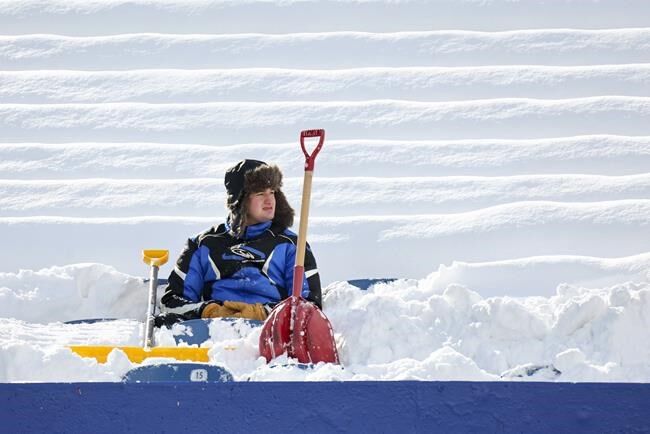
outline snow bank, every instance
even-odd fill
[[[450,285],[443,291],[434,290],[426,281],[376,285],[368,294],[341,286],[328,294],[328,314],[345,340],[349,338],[349,346],[343,349],[343,356],[351,365],[376,364],[385,370],[407,358],[415,359],[416,370],[396,377],[402,379],[460,379],[464,371],[470,379],[519,378],[523,369],[533,366],[540,368],[531,378],[548,379],[556,374],[559,381],[648,381],[650,372],[645,362],[650,350],[648,338],[648,314],[650,307],[650,287],[647,282],[638,284],[628,283],[602,289],[590,289],[569,285],[561,285],[553,297],[516,299],[508,297],[483,298],[476,293],[460,285]],[[452,354],[454,363],[449,363],[447,375],[425,367],[432,362],[439,369]],[[389,338],[393,333],[400,338]]]
[[[0,36],[0,63],[7,70],[69,69],[80,70],[112,70],[176,68],[188,69],[274,67],[283,68],[318,69],[357,68],[361,67],[527,65],[570,66],[608,64],[647,63],[650,44],[650,30],[646,28],[597,30],[551,29],[517,30],[502,32],[442,31],[384,33],[348,32],[299,33],[272,35],[255,33],[226,35],[218,34],[187,35],[143,33],[93,37],[74,37],[38,34],[19,36]]]
[[[512,97],[543,98],[573,98],[603,95],[647,96],[650,92],[650,64],[634,64],[630,65],[603,65],[564,67],[525,65],[442,68],[438,67],[361,68],[332,70],[305,70],[269,68],[181,70],[81,71],[58,70],[20,71],[0,71],[0,100],[6,103],[86,103],[111,102],[187,103],[251,101],[264,102],[285,100],[304,101],[391,99],[407,99],[413,101],[452,101]]]
[[[318,125],[334,133],[332,139],[347,137],[379,140],[389,137],[395,140],[474,139],[497,136],[506,139],[546,138],[588,134],[650,135],[650,97],[628,97],[607,96],[585,98],[553,100],[519,99],[500,99],[453,102],[367,101],[360,102],[334,101],[315,103],[303,102],[168,104],[121,103],[91,104],[0,104],[0,141],[38,141],[45,137],[52,143],[89,140],[104,141],[155,141],[171,143],[187,143],[229,145],[243,141],[263,142],[270,137],[280,141],[296,140],[296,133],[305,125]]]
[[[528,200],[551,200],[567,202],[581,201],[585,202],[623,200],[650,196],[650,174],[615,177],[585,175],[545,175],[489,177],[404,177],[396,179],[373,177],[340,177],[328,178],[320,177],[316,181],[318,188],[312,193],[310,211],[322,217],[353,216],[360,213],[382,215],[412,215],[432,213],[453,213],[471,211],[493,206]],[[181,180],[112,180],[91,178],[82,180],[40,181],[0,180],[0,214],[4,216],[39,215],[51,215],[75,217],[101,217],[107,214],[117,217],[134,217],[151,213],[158,215],[179,216],[189,215],[207,217],[216,216],[221,208],[224,214],[226,198],[222,180],[213,178],[193,178]],[[284,178],[283,191],[291,198],[301,198],[302,178]],[[300,202],[296,202],[295,208],[300,209]]]
[[[61,267],[53,267],[37,271],[21,270],[16,273],[0,273],[0,318],[9,318],[13,317],[33,322],[65,321],[84,318],[142,318],[142,306],[146,304],[148,290],[146,285],[141,278],[137,278],[118,272],[112,267],[99,264],[78,264]]]
[[[564,256],[560,255],[531,257],[517,259],[477,263],[454,261],[450,266],[442,265],[437,270],[422,280],[435,291],[441,292],[449,285],[458,284],[471,288],[485,297],[494,296],[514,296],[518,294],[552,296],[558,286],[568,283],[582,287],[597,288],[607,287],[626,281],[642,282],[650,279],[650,253],[620,258],[602,258],[579,256]]]
[[[583,259],[582,264],[611,279],[621,278],[625,271],[631,280],[606,287],[588,287],[572,284],[560,284],[552,296],[515,298],[506,296],[485,298],[468,286],[456,284],[442,285],[440,276],[376,284],[365,292],[344,282],[333,283],[325,289],[324,310],[333,324],[343,366],[321,365],[312,370],[302,370],[284,357],[277,362],[288,366],[269,366],[256,354],[260,329],[217,322],[211,325],[210,362],[226,366],[240,380],[273,381],[386,380],[506,380],[650,382],[650,369],[647,364],[650,350],[650,261],[647,256],[620,260]],[[142,334],[142,323],[130,320],[71,326],[58,322],[69,318],[71,311],[84,312],[89,316],[121,316],[128,301],[130,314],[145,306],[143,282],[97,264],[79,265],[1,275],[0,327],[5,331],[0,338],[0,382],[42,381],[116,381],[133,366],[120,351],[114,351],[105,365],[79,358],[64,348],[71,344],[139,345]],[[157,331],[156,338],[161,345],[174,345],[171,329]],[[483,273],[485,287],[495,277],[499,264],[491,264],[492,270]],[[546,264],[532,278],[548,273],[549,260],[531,258],[530,262]],[[456,265],[455,279],[463,281],[465,271]],[[466,280],[471,281],[485,265],[477,265]],[[506,274],[514,265],[507,261],[499,266]],[[46,325],[30,321],[38,321],[57,321]],[[162,360],[151,359],[146,363],[158,363]],[[579,262],[575,257],[566,263]]]
[[[637,199],[594,203],[516,202],[463,213],[416,215],[321,217],[310,218],[309,240],[317,257],[323,282],[361,278],[388,277],[423,278],[442,264],[449,264],[453,261],[484,262],[545,255],[570,255],[612,257],[630,256],[648,252],[647,240],[639,235],[647,232],[650,221],[650,200]],[[0,233],[4,241],[12,246],[12,255],[5,258],[2,265],[5,270],[19,270],[28,262],[34,268],[83,262],[97,262],[105,264],[120,264],[119,270],[134,275],[144,275],[147,271],[139,256],[143,248],[168,248],[172,258],[178,257],[187,238],[223,221],[223,209],[220,205],[215,217],[157,217],[91,218],[38,216],[30,217],[0,217]],[[38,240],[40,255],[33,255],[33,246],[23,240]],[[531,295],[524,286],[515,295]],[[99,248],[87,248],[86,243],[93,243]]]
[[[506,30],[516,28],[607,28],[613,25],[621,27],[639,27],[647,25],[650,9],[644,0],[611,0],[589,1],[555,0],[551,8],[545,0],[529,0],[523,1],[501,0],[480,1],[474,0],[376,0],[352,1],[330,0],[166,0],[153,2],[145,0],[73,0],[7,0],[0,3],[0,26],[5,34],[48,33],[75,35],[92,35],[142,32],[185,33],[211,33],[216,29],[222,33],[241,33],[254,32],[273,33],[359,30],[376,32],[439,29]]]
[[[650,136],[585,135],[586,136],[512,140],[497,139],[396,141],[388,140],[328,140],[319,162],[314,194],[319,194],[321,177],[346,177],[363,176],[386,177],[397,180],[401,177],[487,176],[565,174],[627,175],[645,173],[650,165]],[[0,147],[0,169],[3,179],[77,179],[81,178],[144,179],[161,180],[173,175],[180,183],[184,178],[213,177],[221,179],[227,168],[235,161],[252,156],[266,161],[279,163],[286,177],[302,177],[304,157],[296,151],[296,138],[292,142],[235,143],[231,146],[218,146],[160,143],[107,143],[88,142],[55,144],[51,143],[7,143]]]

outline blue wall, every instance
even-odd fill
[[[171,384],[75,383],[0,384],[0,432],[82,432],[89,433],[112,432],[227,432],[282,431],[294,433],[313,432],[441,432],[650,432],[650,384],[594,384],[499,382],[381,382],[256,383]]]

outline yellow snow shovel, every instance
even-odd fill
[[[116,349],[124,352],[132,363],[141,363],[145,358],[159,357],[172,358],[180,361],[209,362],[208,352],[209,348],[183,347],[154,347],[153,336],[155,308],[158,276],[159,267],[167,262],[169,255],[168,250],[143,250],[143,261],[151,267],[148,307],[146,320],[144,341],[142,347],[130,346],[87,346],[77,345],[68,347],[74,352],[83,357],[95,358],[100,363],[105,363],[109,354]]]

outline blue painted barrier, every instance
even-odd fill
[[[650,384],[487,382],[409,382],[323,382],[319,383],[253,382],[211,384],[40,383],[22,384],[0,384],[0,431],[10,433],[35,432],[204,432],[396,432],[402,433],[423,432],[545,432],[650,432]]]

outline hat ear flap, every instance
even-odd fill
[[[288,202],[285,195],[282,191],[278,189],[275,193],[276,206],[275,215],[273,221],[276,224],[281,226],[285,229],[293,226],[295,212]]]
[[[245,199],[246,195],[242,195],[239,202],[237,206],[231,208],[228,218],[231,232],[238,237],[243,237],[245,230],[245,224],[246,216],[248,212],[248,207],[247,202]]]

